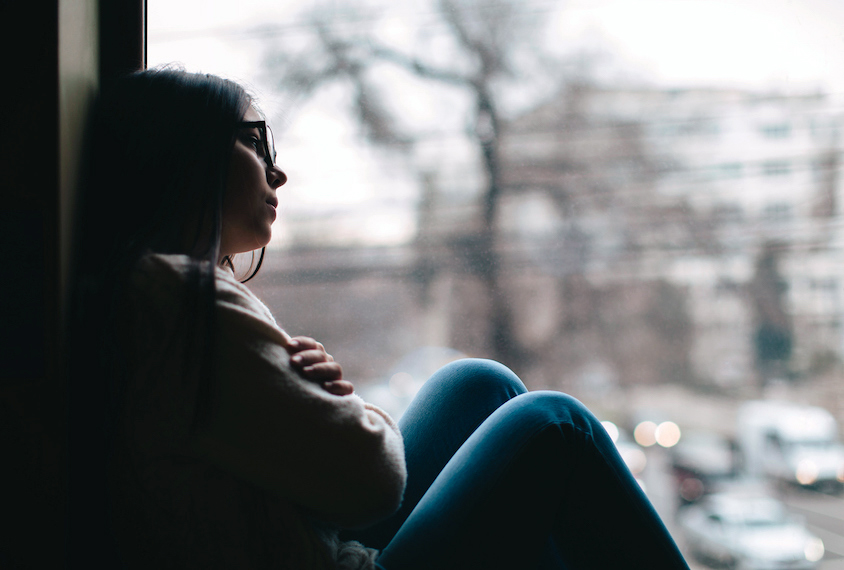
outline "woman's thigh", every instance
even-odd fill
[[[625,465],[599,421],[575,399],[559,392],[535,392],[518,396],[499,407],[474,432],[443,469],[378,560],[388,570],[408,570],[414,568],[511,567],[533,568],[541,565],[540,558],[547,556],[549,540],[568,568],[687,568],[672,539]]]
[[[408,477],[407,485],[401,508],[391,517],[366,530],[343,533],[343,538],[358,540],[370,547],[383,549],[454,454],[481,424],[502,404],[527,390],[519,378],[505,366],[497,362],[483,359],[461,359],[442,367],[425,383],[400,419],[399,426],[404,440]]]

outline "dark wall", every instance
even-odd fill
[[[58,352],[59,189],[58,98],[58,0],[38,0],[22,2],[3,2],[0,11],[0,34],[4,56],[2,143],[0,151],[0,176],[3,206],[0,210],[0,231],[5,273],[0,309],[0,426],[0,461],[3,483],[0,524],[0,568],[62,567],[63,531],[63,481],[61,475],[64,462],[61,434],[63,411],[63,386],[60,379]]]
[[[90,46],[104,56],[92,73],[101,85],[108,75],[143,66],[145,1],[141,0],[29,0],[0,2],[0,43],[4,51],[0,156],[0,236],[5,274],[0,302],[0,504],[0,568],[66,568],[67,441],[67,386],[62,357],[62,283],[68,249],[67,208],[73,197],[72,185],[61,181],[60,156],[69,156],[65,146],[81,139],[65,125],[64,143],[60,137],[61,113],[78,114],[77,101],[66,94],[78,88],[81,76],[73,74],[88,65],[81,57]],[[65,50],[68,33],[78,34],[79,53]]]

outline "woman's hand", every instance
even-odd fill
[[[327,391],[333,394],[343,396],[348,395],[354,392],[354,388],[351,382],[342,379],[342,368],[325,349],[323,345],[310,337],[298,336],[290,339],[286,348],[291,357],[290,362],[292,367],[308,380],[318,383]]]

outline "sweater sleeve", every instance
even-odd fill
[[[198,439],[197,446],[206,457],[247,480],[307,509],[320,519],[348,527],[364,526],[391,514],[399,507],[406,479],[403,444],[396,424],[385,412],[355,395],[337,396],[298,375],[290,366],[283,335],[264,306],[232,277],[223,275],[217,279],[215,358],[217,373],[214,380],[212,414],[209,426]]]
[[[216,372],[212,385],[211,413],[208,423],[195,439],[196,453],[245,480],[305,509],[319,520],[345,527],[364,527],[391,514],[400,504],[406,480],[403,443],[397,426],[387,413],[354,395],[338,396],[325,391],[321,386],[302,377],[289,365],[289,356],[283,345],[284,335],[264,305],[228,273],[220,269],[217,273],[214,361]]]

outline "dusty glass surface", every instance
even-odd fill
[[[240,80],[253,92],[274,132],[279,164],[288,175],[263,272],[250,284],[290,333],[318,337],[338,360],[361,394],[398,415],[429,373],[445,362],[465,355],[495,358],[512,367],[532,389],[564,390],[584,401],[619,435],[619,447],[686,553],[696,540],[677,524],[675,514],[710,493],[771,494],[813,533],[806,559],[824,569],[844,568],[844,452],[839,444],[844,422],[844,379],[842,373],[844,282],[841,167],[844,4],[830,0],[716,2],[659,0],[306,2],[149,0],[149,64],[171,63]],[[694,568],[713,561],[690,556]]]

